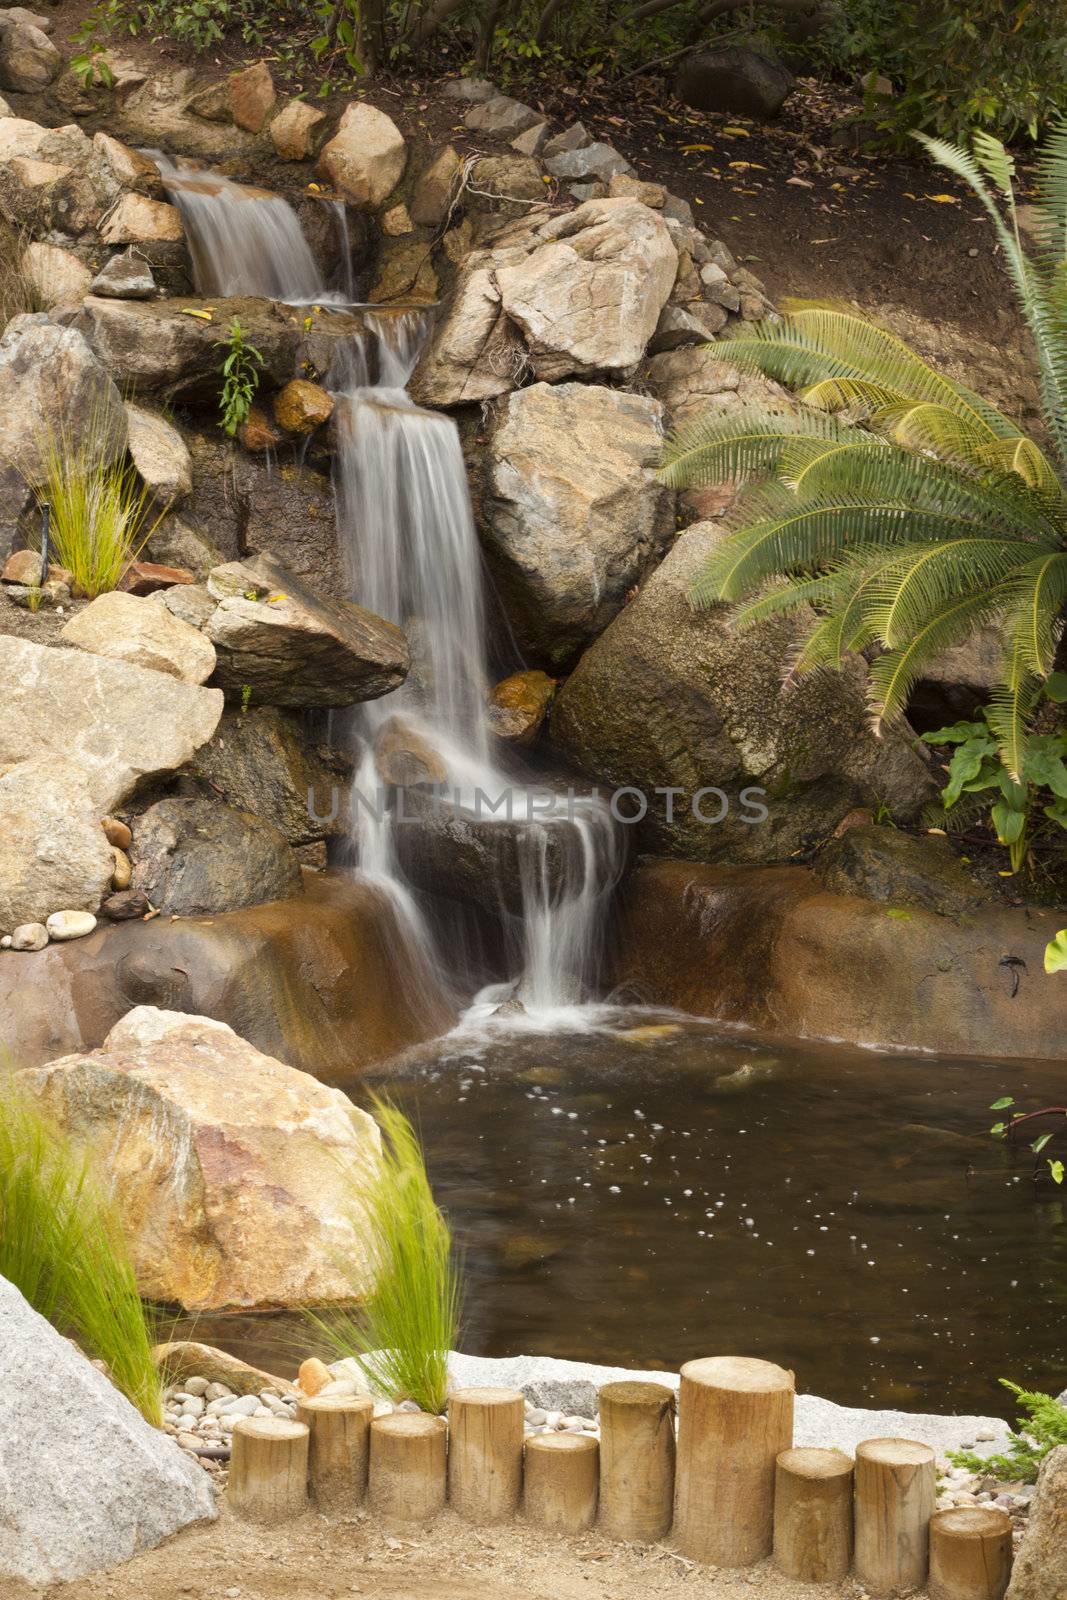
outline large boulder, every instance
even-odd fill
[[[381,1147],[377,1124],[339,1092],[255,1049],[224,1024],[208,1018],[138,1006],[112,1029],[100,1050],[64,1057],[19,1076],[75,1142],[96,1153],[110,1176],[142,1292],[150,1298],[196,1310],[314,1306],[353,1299],[353,1287],[369,1287],[368,1263],[352,1186],[367,1174]]]
[[[256,817],[280,830],[292,845],[303,845],[346,832],[341,816],[341,796],[351,781],[351,766],[333,748],[315,743],[309,736],[298,713],[276,707],[251,705],[246,711],[235,708],[224,713],[215,737],[197,753],[196,770],[228,804],[250,810]]]
[[[60,72],[62,60],[59,52],[46,33],[38,24],[41,19],[27,20],[31,14],[19,7],[0,12],[0,88],[12,91],[31,94],[46,88]]]
[[[699,111],[724,112],[761,119],[773,119],[796,85],[791,73],[779,62],[760,52],[740,46],[725,46],[686,57],[678,73],[674,92],[683,103]]]
[[[1039,1471],[1036,1490],[1022,1544],[1016,1555],[1006,1600],[1067,1600],[1067,1445],[1060,1445],[1049,1453]]]
[[[91,458],[94,452],[102,460],[117,460],[126,446],[127,427],[121,394],[79,331],[55,326],[45,314],[27,314],[13,318],[0,338],[0,540],[5,522],[10,529],[30,497],[29,485],[43,481],[52,444],[68,439]]]
[[[161,1431],[151,1426],[103,1374],[29,1305],[15,1286],[0,1277],[0,1484],[4,1485],[0,1525],[0,1588],[19,1583],[49,1587],[113,1568],[154,1547],[189,1524],[216,1516],[214,1490],[205,1471]]]
[[[218,655],[216,681],[231,693],[247,698],[250,703],[306,708],[344,706],[379,697],[400,686],[407,674],[411,658],[401,629],[350,602],[323,598],[270,557],[262,554],[251,562],[230,564],[212,571],[208,586],[220,601],[205,630]]]
[[[791,402],[780,386],[757,374],[742,373],[727,360],[728,346],[704,343],[698,345],[690,344],[658,353],[648,360],[642,372],[645,387],[662,402],[671,427],[677,429],[702,417],[740,409],[745,404],[759,404],[787,408]]]
[[[145,1004],[213,1016],[232,1025],[262,1051],[331,1081],[348,1080],[362,1069],[448,1030],[457,1018],[420,949],[413,946],[389,896],[367,880],[347,874],[306,873],[304,895],[204,917],[102,922],[89,937],[52,945],[32,956],[0,955],[0,1010],[5,1050],[25,1067],[101,1045],[112,1027],[133,1006]]]
[[[237,810],[214,799],[171,797],[156,803],[135,820],[130,856],[133,862],[132,887],[141,890],[156,909],[180,916],[210,915],[300,894],[302,881],[299,865],[283,833],[271,824],[245,810]]]
[[[294,375],[304,334],[298,312],[261,299],[214,300],[215,316],[210,320],[186,312],[203,310],[202,300],[183,298],[147,302],[91,296],[74,312],[56,312],[55,317],[78,330],[117,381],[126,389],[218,405],[220,343],[235,316],[240,322],[245,336],[263,355],[263,384],[280,387]]]
[[[496,407],[486,461],[486,487],[482,503],[486,555],[522,648],[541,664],[562,665],[608,625],[652,559],[660,552],[672,529],[672,497],[654,475],[662,447],[662,412],[658,402],[646,397],[595,385],[539,383],[503,398]]]
[[[365,102],[353,102],[345,109],[334,137],[323,147],[319,160],[319,170],[348,201],[362,209],[374,210],[380,207],[400,182],[407,161],[407,148],[400,130],[385,113]]]
[[[156,70],[124,97],[120,106],[109,110],[109,125],[135,146],[164,147],[211,161],[220,161],[249,155],[258,149],[257,136],[233,124],[204,121],[191,110],[190,102],[203,83],[202,66],[171,72]]]
[[[495,276],[503,310],[523,331],[535,375],[554,381],[571,374],[585,375],[628,371],[640,360],[674,284],[679,259],[665,222],[655,210],[629,199],[591,201],[552,220],[539,230],[539,243],[524,262],[501,268]]]
[[[64,303],[80,302],[89,291],[92,278],[90,271],[72,252],[57,246],[34,241],[26,247],[22,257],[21,270],[24,281],[33,289],[42,305],[48,308]]]
[[[100,824],[100,811],[87,787],[83,769],[62,759],[31,759],[15,764],[0,777],[0,933],[9,934],[25,923],[44,923],[52,912],[69,909],[95,912],[110,883],[116,864]]]
[[[169,675],[187,684],[199,685],[206,682],[216,667],[216,654],[212,645],[197,628],[171,614],[166,607],[128,593],[114,591],[100,595],[63,626],[60,635],[63,642],[94,654]]]
[[[990,899],[975,879],[966,872],[944,836],[926,835],[918,837],[892,827],[864,823],[847,828],[823,848],[816,859],[815,870],[825,887],[838,894],[850,894],[896,906],[918,906],[951,918],[970,915]]]
[[[795,618],[775,619],[739,633],[724,607],[695,611],[690,598],[691,585],[722,534],[721,526],[707,521],[688,529],[638,594],[583,657],[557,698],[551,724],[552,739],[568,758],[599,781],[642,789],[649,809],[639,831],[648,847],[694,860],[781,861],[826,840],[848,811],[860,804],[881,803],[903,818],[914,818],[935,789],[926,759],[914,740],[896,728],[874,737],[865,698],[865,663],[857,656],[840,672],[813,674],[785,692],[782,685],[783,663],[796,629]],[[729,810],[715,793],[697,801],[698,790],[724,791]],[[749,805],[742,796],[751,787],[760,791]],[[674,801],[655,789],[677,789]]]
[[[0,676],[5,686],[4,716],[0,719],[0,764],[33,761],[73,762],[82,769],[88,791],[101,816],[111,810],[142,781],[166,774],[184,765],[214,732],[223,708],[223,695],[218,689],[189,685],[163,673],[76,649],[51,648],[6,634],[0,637]]]
[[[630,877],[618,902],[611,980],[645,1002],[781,1035],[972,1058],[1013,1057],[1049,1060],[1063,1056],[1063,1000],[1057,977],[1043,971],[1043,947],[1062,923],[1063,910],[990,908],[956,921],[926,909],[828,892],[809,869],[795,866],[745,867],[662,860],[643,862]],[[1047,1600],[1056,1591],[1038,1586],[1020,1593],[1028,1600]],[[1004,963],[1005,952],[1022,964]]]

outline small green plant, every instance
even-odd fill
[[[162,1423],[162,1382],[152,1356],[153,1339],[116,1209],[95,1182],[86,1158],[76,1152],[66,1137],[25,1091],[13,1085],[11,1072],[1,1066],[7,1080],[0,1089],[0,1275],[15,1285],[34,1309],[77,1342],[87,1356],[104,1361],[114,1383],[154,1426]]]
[[[1033,1483],[1042,1462],[1052,1449],[1067,1442],[1067,1407],[1046,1393],[1025,1391],[1009,1380],[1001,1379],[1000,1383],[1015,1396],[1023,1414],[1019,1420],[1019,1431],[1009,1433],[1010,1447],[1008,1454],[984,1457],[967,1450],[947,1453],[951,1463],[972,1472],[992,1475],[1003,1481]]]
[[[434,1201],[418,1136],[408,1118],[395,1106],[375,1096],[371,1106],[384,1138],[380,1158],[352,1174],[352,1211],[367,1242],[372,1286],[368,1299],[353,1309],[327,1318],[308,1312],[309,1319],[337,1359],[355,1357],[373,1388],[397,1402],[410,1398],[427,1412],[443,1413],[447,1397],[447,1357],[457,1340],[461,1298],[461,1276],[448,1223]],[[354,1295],[362,1288],[360,1269],[350,1271]]]
[[[1059,931],[1046,947],[1044,958],[1044,966],[1047,973],[1051,974],[1067,970],[1067,928]]]
[[[251,702],[252,694],[252,685],[248,683],[244,683],[241,687],[241,692],[240,709],[242,716],[247,714]]]
[[[222,362],[221,373],[223,381],[219,399],[222,429],[232,437],[249,416],[259,385],[264,358],[256,347],[246,342],[239,319],[235,317],[231,323],[227,339],[218,343],[227,352]]]
[[[116,459],[105,413],[93,411],[79,433],[65,425],[43,438],[44,478],[35,488],[39,503],[51,505],[52,552],[57,563],[71,572],[75,592],[91,598],[116,588],[158,524],[148,493],[131,461]]]
[[[1067,830],[1067,733],[1029,734],[1023,746],[1018,779],[1011,774],[1002,762],[998,740],[986,713],[981,720],[962,722],[922,735],[924,741],[935,746],[956,746],[948,767],[948,782],[941,795],[942,805],[948,813],[965,794],[995,794],[989,814],[999,843],[1008,849],[1012,872],[1019,872],[1025,860],[1034,823],[1042,815],[1059,827]]]
[[[996,1122],[989,1131],[994,1138],[1011,1143],[1017,1143],[1020,1131],[1024,1124],[1051,1118],[1067,1119],[1067,1107],[1052,1106],[1026,1113],[1013,1110],[1010,1120]],[[1029,1145],[1034,1155],[1040,1157],[1048,1145],[1062,1130],[1057,1127],[1038,1135]],[[1060,1186],[1064,1182],[1065,1165],[1063,1160],[1055,1157],[1045,1157],[1053,1181]],[[1004,1096],[991,1104],[990,1109],[997,1112],[1005,1111],[1014,1107],[1015,1103],[1013,1096]]]

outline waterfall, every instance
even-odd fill
[[[343,718],[364,743],[352,794],[353,861],[391,900],[398,928],[440,990],[449,986],[432,929],[400,866],[396,844],[397,813],[378,801],[382,742],[387,734],[416,749],[424,768],[399,786],[425,779],[446,792],[455,814],[513,830],[521,916],[499,890],[502,923],[510,932],[504,957],[510,979],[483,992],[474,1014],[486,1014],[511,994],[534,1019],[553,1017],[591,997],[607,900],[622,867],[618,832],[606,806],[595,797],[555,797],[543,789],[528,790],[493,757],[487,713],[486,634],[481,563],[459,434],[451,417],[417,407],[405,389],[429,328],[425,312],[368,316],[364,334],[339,342],[328,382],[336,397],[335,500],[348,593],[362,606],[402,626],[411,640],[413,667],[402,689]],[[334,303],[292,208],[281,197],[153,152],[168,192],[182,213],[199,293],[220,295],[259,295],[295,304]],[[491,809],[504,797],[504,816]]]
[[[146,152],[158,166],[168,195],[181,213],[187,237],[197,292],[208,296],[259,296],[295,304],[309,304],[316,301],[339,302],[341,297],[326,291],[318,265],[289,202],[270,191],[239,184],[221,175],[152,151]]]
[[[491,804],[508,795],[518,854],[522,915],[514,983],[485,992],[488,1005],[513,990],[529,1014],[543,1015],[588,999],[606,900],[621,868],[618,841],[608,810],[596,799],[561,800],[547,810],[492,759],[486,704],[485,629],[481,561],[458,430],[449,417],[417,407],[405,390],[429,325],[424,314],[408,313],[399,317],[368,317],[366,332],[341,346],[330,381],[338,399],[335,482],[340,534],[350,592],[371,610],[409,629],[414,663],[408,682],[391,696],[360,708],[367,749],[355,781],[363,801],[379,783],[372,751],[383,727],[399,714],[418,742],[437,755],[452,809],[503,826],[505,820],[478,806],[479,791]],[[357,798],[352,809],[359,830],[361,862],[402,883],[391,835],[396,820],[376,817]],[[549,849],[552,834],[563,831],[563,849]]]

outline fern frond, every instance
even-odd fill
[[[940,616],[953,600],[985,596],[992,587],[1000,584],[1019,565],[1020,551],[1018,540],[968,537],[953,539],[940,544],[914,546],[902,552],[894,563],[886,565],[868,586],[863,606],[863,619],[873,633],[889,649],[899,648],[918,635],[931,619]]]
[[[769,587],[754,599],[736,608],[732,617],[733,625],[740,630],[747,628],[774,617],[807,607],[823,605],[832,600],[835,594],[835,578],[831,575],[819,575],[814,577],[786,579]]]
[[[835,418],[803,410],[779,411],[751,406],[737,412],[706,414],[680,428],[666,443],[663,464],[658,471],[662,482],[674,487],[689,487],[747,479],[776,465],[789,443],[802,439],[835,444],[843,440],[870,441],[870,435],[841,423]]]
[[[893,720],[902,714],[915,683],[930,660],[943,650],[958,643],[970,633],[976,624],[985,620],[996,611],[1001,597],[994,592],[984,595],[970,595],[947,602],[903,647],[880,656],[870,667],[870,691],[874,730],[879,733],[884,722]]]
[[[1006,627],[1021,662],[1030,671],[1045,677],[1052,671],[1067,601],[1067,552],[1050,549],[1018,568],[1006,585]]]
[[[1002,760],[1011,777],[1021,783],[1030,735],[1030,725],[1040,689],[1040,679],[1028,669],[1018,641],[1012,641],[1006,654],[1004,668],[1004,682],[993,691],[986,709],[986,717],[996,739]]]

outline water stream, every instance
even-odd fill
[[[333,724],[360,744],[352,799],[352,855],[361,870],[391,896],[405,937],[418,949],[420,970],[436,967],[436,983],[447,989],[451,976],[437,956],[435,932],[400,864],[397,848],[398,807],[385,797],[379,747],[385,732],[425,753],[436,808],[445,800],[452,815],[478,826],[508,828],[503,853],[514,852],[522,915],[502,917],[507,945],[503,980],[484,987],[473,1002],[479,1014],[491,1014],[505,999],[519,1002],[526,1016],[559,1025],[595,992],[601,929],[623,859],[616,827],[605,804],[595,798],[535,792],[493,752],[486,707],[488,687],[482,565],[458,429],[450,417],[416,407],[405,389],[430,326],[427,313],[367,315],[364,333],[339,342],[328,381],[337,398],[335,480],[338,527],[349,596],[370,610],[404,627],[412,643],[413,671],[401,690]],[[293,304],[341,302],[329,294],[293,209],[282,197],[153,153],[172,199],[183,215],[198,290],[204,294],[261,295]],[[343,238],[347,232],[344,205],[332,201]]]

